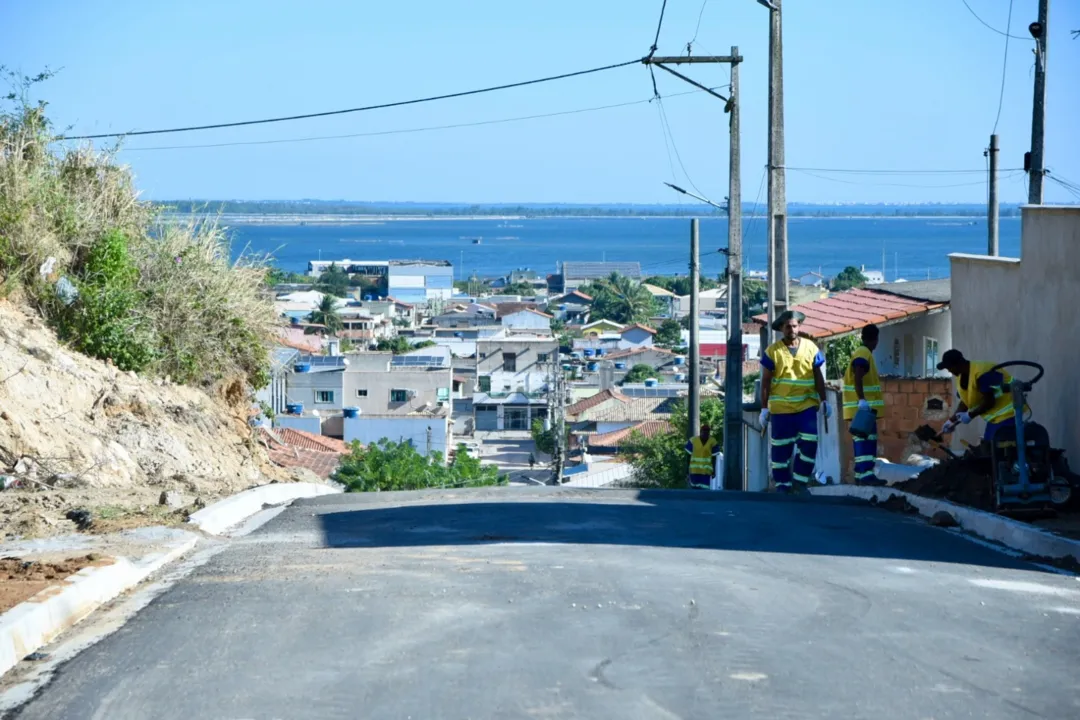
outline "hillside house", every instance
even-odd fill
[[[477,340],[476,378],[477,384],[473,397],[474,415],[474,426],[477,431],[504,430],[528,430],[533,419],[547,417],[547,390],[553,362],[557,357],[558,350],[557,341],[550,336],[504,332],[496,336]]]
[[[503,315],[500,320],[503,327],[512,330],[526,330],[541,333],[550,333],[552,316],[548,314],[532,308],[527,308],[509,314]]]

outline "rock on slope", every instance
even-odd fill
[[[41,320],[0,299],[0,473],[19,479],[18,486],[0,491],[0,536],[69,533],[76,528],[64,515],[71,509],[87,509],[102,530],[124,526],[123,517],[129,525],[184,519],[183,509],[166,516],[156,507],[162,491],[171,490],[186,506],[275,480],[289,480],[289,474],[269,463],[264,448],[255,442],[247,423],[248,402],[239,383],[220,389],[215,398],[201,390],[142,378],[62,347],[54,334]]]

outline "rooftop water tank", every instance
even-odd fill
[[[589,362],[587,365],[587,369],[589,372],[593,372],[597,371],[598,365],[596,362]]]
[[[625,370],[626,368],[626,363],[624,362],[615,362],[614,365],[615,369],[620,370]]]
[[[311,363],[298,363],[294,365],[295,372],[300,373],[306,373],[310,372],[311,368]]]
[[[360,413],[360,409],[357,407],[344,407],[343,410],[343,415],[345,418],[354,419],[358,417]]]
[[[303,403],[286,403],[286,413],[290,415],[301,415],[303,412]]]
[[[659,381],[655,378],[649,378],[644,381],[644,386],[649,388],[656,387]]]
[[[595,355],[594,350],[590,349],[584,349],[583,353],[585,357],[590,358],[594,356]]]
[[[604,355],[604,351],[603,348],[597,348],[595,351],[595,356],[600,357]]]
[[[680,366],[685,364],[686,358],[683,356],[676,356],[674,360],[674,364]]]

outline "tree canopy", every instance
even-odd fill
[[[481,464],[480,460],[469,455],[464,445],[458,445],[452,463],[445,464],[443,452],[436,452],[424,457],[410,442],[394,442],[384,438],[365,447],[354,441],[350,453],[344,457],[333,479],[345,485],[347,492],[359,492],[413,490],[436,487],[472,487],[505,484],[505,477],[501,477],[496,466]]]
[[[606,319],[625,324],[646,322],[658,312],[653,296],[641,283],[614,271],[606,278],[595,280],[580,287],[580,291],[593,297],[591,315],[592,319]]]
[[[332,333],[340,332],[343,328],[343,322],[337,310],[336,300],[334,296],[327,294],[322,297],[318,306],[309,316],[309,321],[313,323],[323,325]]]
[[[673,348],[682,346],[681,331],[682,327],[678,321],[671,319],[667,319],[659,326],[655,340],[655,344],[667,348]]]
[[[857,268],[853,266],[846,266],[835,278],[832,283],[832,289],[836,291],[841,291],[864,287],[867,282],[866,276]]]
[[[647,379],[655,376],[656,372],[652,366],[645,364],[635,364],[627,373],[620,384],[635,383],[640,383]]]
[[[622,451],[628,456],[633,469],[633,484],[640,487],[675,489],[686,488],[688,484],[689,456],[685,449],[688,433],[688,414],[685,400],[678,403],[673,410],[671,421],[673,430],[647,438],[635,431]],[[710,426],[711,436],[722,442],[724,433],[724,406],[721,400],[709,397],[702,399],[700,407],[701,422]]]
[[[343,298],[347,296],[350,283],[349,275],[344,270],[335,264],[332,264],[318,277],[313,288],[321,292]]]

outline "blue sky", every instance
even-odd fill
[[[40,89],[57,125],[79,133],[116,132],[321,111],[470,89],[630,60],[648,52],[662,0],[414,0],[408,3],[261,0],[73,3],[66,0],[3,0],[0,4],[0,63],[32,74],[47,65],[63,71]],[[148,198],[293,198],[475,202],[673,202],[662,181],[688,182],[677,162],[671,164],[655,103],[527,121],[448,130],[309,142],[176,150],[142,150],[138,148],[294,138],[397,130],[566,111],[648,99],[653,91],[646,68],[635,66],[582,78],[418,106],[292,123],[129,139],[122,153]],[[785,16],[787,166],[807,168],[976,170],[985,167],[983,155],[998,106],[1005,38],[980,25],[959,0],[819,0],[787,0]],[[767,11],[753,0],[708,0],[693,52],[725,54],[736,44],[742,53],[743,198],[758,198],[765,163]],[[985,201],[984,175],[856,175],[792,170],[788,175],[788,200],[810,202]],[[1080,28],[1080,1],[1055,0],[1050,17],[1047,167],[1080,184],[1080,93],[1075,90],[1080,64],[1080,44],[1068,31]],[[720,102],[699,93],[668,98],[664,103],[678,153],[693,184],[717,200],[727,194],[727,123]],[[1033,42],[1011,39],[1000,123],[1001,168],[1019,168],[1030,138]],[[669,0],[659,53],[680,54],[694,34],[702,0]],[[967,0],[989,25],[1005,29],[1009,0]],[[1026,38],[1037,0],[1013,0],[1012,33]],[[1002,201],[1026,199],[1023,175],[1003,173]],[[728,83],[724,66],[695,66],[691,74],[711,86]],[[691,89],[679,80],[657,72],[662,95]],[[1072,200],[1062,188],[1048,182],[1047,202]]]

